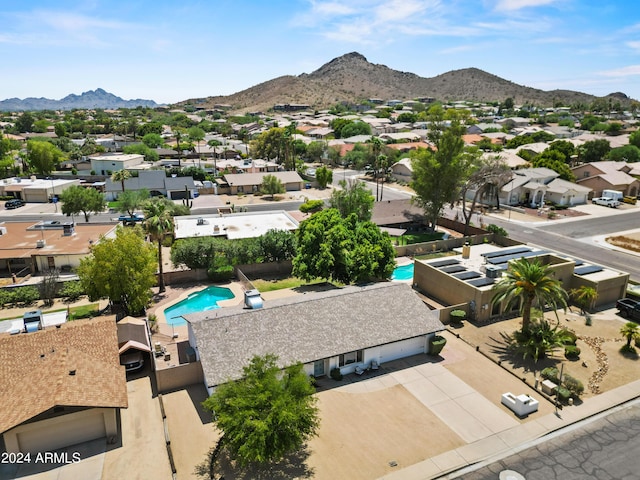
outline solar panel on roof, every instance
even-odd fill
[[[490,258],[518,253],[531,251],[530,247],[523,246],[521,247],[517,247],[505,249],[497,251],[489,252],[480,255],[486,258]]]
[[[593,273],[602,271],[603,267],[595,265],[588,265],[576,269],[574,270],[574,274],[581,275],[585,275]]]
[[[495,283],[495,279],[486,277],[481,277],[483,278],[470,279],[472,280],[467,280],[467,283],[476,287],[480,287],[488,285]]]
[[[509,255],[497,257],[489,258],[486,259],[487,262],[493,264],[506,263],[511,260],[516,259],[542,255],[549,252],[545,250],[541,250],[539,251],[530,251]]]
[[[460,263],[459,260],[454,259],[450,258],[450,259],[441,260],[429,263],[429,265],[433,267],[438,268],[451,265],[455,265]]]
[[[465,267],[461,265],[454,265],[450,266],[447,266],[440,269],[442,272],[447,273],[454,273],[466,271],[466,267]]]
[[[452,275],[452,276],[461,280],[467,280],[480,277],[483,276],[479,273],[474,271],[468,271],[464,272],[458,273]]]

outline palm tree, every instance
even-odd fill
[[[122,190],[124,193],[125,189],[125,181],[130,178],[131,178],[131,173],[127,170],[124,169],[113,172],[111,176],[111,181],[115,183],[118,182],[122,183],[121,184]]]
[[[542,307],[549,305],[555,310],[560,307],[566,309],[568,296],[560,282],[552,277],[553,273],[549,266],[543,265],[537,260],[530,261],[525,257],[510,262],[508,270],[499,282],[494,285],[493,289],[495,293],[492,299],[492,304],[504,302],[508,303],[516,299],[520,301],[520,311],[522,315],[522,331],[529,330],[531,319],[531,310],[535,301]]]
[[[159,277],[158,284],[160,294],[166,291],[164,280],[163,271],[162,251],[163,241],[167,235],[173,233],[174,223],[171,207],[171,202],[164,198],[157,197],[148,201],[143,208],[145,215],[145,219],[143,223],[143,227],[150,237],[151,241],[156,241],[158,245],[158,267]]]
[[[379,194],[379,183],[378,179],[380,166],[380,153],[382,149],[382,141],[379,137],[371,136],[369,142],[371,145],[371,151],[373,158],[373,162],[374,172],[376,184],[376,201],[380,201]]]
[[[631,344],[632,341],[640,337],[640,332],[638,329],[638,325],[632,322],[628,322],[620,329],[620,334],[624,336],[627,342],[625,349],[630,350],[632,349]]]
[[[583,285],[578,288],[570,291],[571,296],[581,309],[581,314],[584,314],[593,307],[593,302],[598,298],[598,293],[596,289],[587,285]]]

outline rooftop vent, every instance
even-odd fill
[[[70,370],[69,371],[69,375],[71,376],[75,376],[76,374],[76,370],[74,369]]]
[[[44,248],[46,244],[46,241],[43,239],[39,240],[37,240],[36,244],[36,248]]]

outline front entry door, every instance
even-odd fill
[[[314,377],[320,377],[325,375],[325,361],[323,360],[319,360],[314,362]]]

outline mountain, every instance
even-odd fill
[[[557,102],[567,105],[579,103],[590,104],[599,97],[575,91],[565,90],[545,91],[517,84],[476,68],[472,68],[450,71],[431,78],[424,78],[412,73],[397,71],[383,65],[370,63],[363,55],[353,52],[332,60],[310,74],[282,76],[228,96],[217,96],[187,100],[179,104],[193,104],[210,108],[217,104],[231,104],[234,111],[265,111],[277,104],[306,104],[315,109],[328,108],[340,102],[358,102],[370,98],[405,100],[429,96],[441,101],[456,101],[460,100],[484,102],[503,101],[511,96],[516,104],[530,103],[541,106],[550,106]],[[618,93],[609,95],[614,101],[623,103],[631,101],[625,94]]]
[[[0,101],[0,111],[21,111],[54,110],[86,109],[97,108],[107,109],[128,108],[134,108],[138,106],[153,107],[159,106],[152,100],[137,99],[133,100],[125,100],[100,88],[84,92],[80,95],[71,94],[60,100],[55,100],[44,98],[37,98],[31,97],[23,99],[13,98]]]

